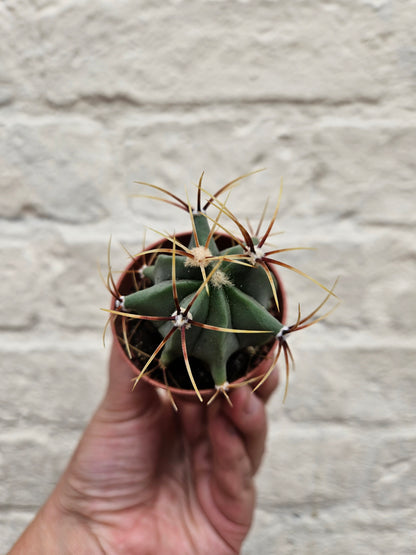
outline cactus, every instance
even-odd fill
[[[219,199],[221,194],[231,189],[241,178],[231,182],[210,196],[203,207],[201,197],[204,192],[201,175],[198,187],[196,208],[161,187],[142,183],[166,195],[159,199],[181,208],[189,215],[192,231],[189,243],[184,245],[176,235],[165,237],[165,245],[139,253],[143,264],[139,269],[140,281],[135,291],[123,296],[118,290],[110,272],[109,287],[115,299],[111,316],[123,319],[123,343],[127,354],[131,356],[131,347],[126,322],[150,322],[159,338],[156,348],[150,353],[134,381],[135,386],[144,374],[152,372],[155,366],[162,369],[166,380],[166,373],[179,359],[186,368],[190,384],[198,397],[202,401],[192,367],[194,362],[212,377],[216,392],[211,400],[221,392],[228,398],[227,392],[232,385],[227,377],[227,362],[239,352],[259,349],[264,345],[277,342],[277,353],[270,358],[269,369],[260,377],[256,387],[260,386],[268,376],[283,351],[288,378],[290,363],[293,359],[287,340],[289,334],[312,325],[323,317],[315,317],[318,311],[334,292],[320,284],[328,292],[324,300],[307,318],[300,315],[294,325],[286,326],[281,320],[281,292],[272,267],[277,266],[288,268],[315,281],[301,271],[275,258],[277,254],[293,249],[265,249],[266,244],[276,219],[280,202],[280,194],[272,219],[260,238],[263,217],[255,233],[249,231]],[[218,239],[224,231],[231,237],[231,246],[220,248]],[[220,223],[222,217],[236,225],[241,238],[228,230],[227,226]],[[211,206],[219,212],[215,220],[206,213]],[[152,264],[143,263],[150,255]]]

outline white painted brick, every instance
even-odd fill
[[[2,38],[0,49],[2,64],[0,71],[0,90],[6,91],[7,101],[11,103],[16,99],[16,94],[21,97],[36,96],[38,88],[42,81],[39,70],[35,70],[35,65],[38,66],[42,49],[41,40],[37,26],[34,22],[36,16],[33,7],[33,3],[19,2],[9,3],[3,2],[0,6],[0,30]]]
[[[59,337],[55,338],[55,347],[51,341],[46,350],[34,350],[26,352],[1,352],[3,370],[0,391],[1,400],[0,407],[0,420],[7,426],[24,427],[37,424],[48,426],[56,425],[63,428],[78,428],[85,425],[102,396],[107,382],[107,369],[106,358],[109,352],[100,347],[97,337],[97,350],[87,349],[65,345],[59,346]]]
[[[38,325],[44,330],[60,327],[75,330],[96,330],[98,337],[105,324],[107,316],[99,309],[109,307],[111,298],[100,276],[100,269],[105,278],[107,273],[107,242],[110,238],[110,233],[99,242],[74,242],[69,245],[59,233],[43,232],[33,232],[32,241],[26,242],[15,239],[12,244],[0,246],[0,256],[2,267],[2,278],[5,294],[0,307],[0,328],[7,329],[28,328]],[[118,278],[117,270],[122,269],[127,262],[127,256],[118,243],[113,248],[114,276]],[[141,246],[137,240],[137,251]]]
[[[274,202],[283,176],[284,189],[277,229],[288,233],[273,239],[280,246],[317,246],[318,252],[301,251],[281,257],[328,285],[340,274],[337,292],[344,303],[328,320],[290,338],[297,364],[285,406],[281,405],[282,389],[270,400],[270,443],[259,481],[260,492],[256,522],[243,552],[271,554],[413,554],[416,523],[413,452],[414,397],[415,249],[414,245],[415,45],[416,12],[413,0],[335,0],[331,2],[173,0],[160,5],[138,2],[21,0],[0,3],[0,244],[2,381],[0,387],[0,538],[10,544],[50,490],[106,385],[106,351],[101,350],[101,328],[105,318],[98,308],[109,304],[109,297],[98,277],[96,259],[105,267],[106,241],[113,235],[113,267],[121,270],[127,259],[117,240],[125,242],[133,252],[141,249],[144,223],[167,231],[188,229],[187,216],[162,204],[127,197],[140,189],[132,181],[148,180],[182,195],[186,184],[193,199],[192,185],[205,169],[204,183],[211,192],[240,174],[265,166],[268,171],[249,178],[230,194],[230,207],[243,219],[256,220],[268,195]],[[317,286],[283,269],[290,307],[290,321],[295,320],[298,301],[306,314],[325,296]]]
[[[10,549],[25,528],[33,518],[35,512],[22,511],[22,512],[8,510],[5,512],[0,512],[0,535],[2,543],[2,548],[6,549]]]
[[[323,237],[321,230],[311,230],[303,236],[301,231],[294,236],[290,233],[275,238],[274,242],[278,248],[296,246],[310,248],[315,250],[303,250],[278,254],[275,259],[291,265],[308,275],[326,288],[330,289],[335,285],[334,293],[337,297],[329,298],[318,314],[323,315],[339,304],[338,308],[325,321],[318,324],[316,328],[324,333],[324,325],[356,329],[367,321],[368,315],[358,308],[363,305],[369,290],[365,287],[365,277],[361,274],[367,263],[367,246],[359,239],[341,236],[334,241]],[[298,305],[300,302],[301,314],[305,317],[318,307],[328,294],[323,288],[309,279],[289,269],[277,267],[286,292],[289,311],[288,318],[289,325],[295,323],[298,317]],[[296,338],[300,340],[303,335],[310,335],[310,329],[297,333]]]
[[[18,243],[12,244],[10,242],[8,246],[4,245],[0,246],[0,256],[2,288],[2,298],[0,304],[0,329],[11,328],[17,329],[20,328],[32,328],[38,318],[36,311],[36,303],[32,303],[32,298],[40,295],[40,288],[34,278],[39,269],[35,256],[35,250],[32,245],[25,247]]]
[[[15,199],[10,195],[10,205],[7,198],[2,200],[2,217],[17,216],[24,206],[40,217],[71,222],[84,222],[94,221],[104,217],[107,212],[103,205],[100,192],[109,185],[111,160],[110,147],[103,137],[103,128],[96,123],[83,118],[76,118],[70,121],[37,121],[32,120],[0,127],[0,159],[2,167],[2,181],[5,187],[5,193],[15,187],[22,190]]]
[[[405,434],[401,433],[379,442],[378,446],[374,452],[374,471],[372,474],[372,489],[371,493],[376,505],[382,507],[414,507],[416,502],[416,461],[415,457],[416,449],[416,437],[414,433]],[[406,413],[407,408],[403,407],[401,412]]]
[[[415,521],[415,510],[388,512],[371,511],[351,506],[343,508],[333,506],[327,509],[320,510],[310,506],[296,508],[285,512],[272,512],[268,509],[258,509],[254,526],[242,551],[243,555],[254,555],[259,552],[266,555],[295,555],[302,553],[313,555],[318,554],[333,555],[334,553],[343,555],[376,553],[382,555],[393,553],[409,555],[413,552],[414,539],[411,526]]]
[[[158,6],[128,1],[117,7],[111,3],[95,0],[82,9],[74,2],[61,9],[49,10],[35,17],[36,25],[31,28],[25,18],[10,34],[14,40],[28,46],[38,41],[37,47],[25,53],[26,68],[35,68],[33,80],[23,82],[21,95],[46,95],[53,103],[66,104],[81,98],[127,98],[137,102],[196,102],[216,100],[273,98],[318,101],[328,99],[335,102],[348,101],[352,98],[371,100],[379,98],[389,77],[395,73],[394,58],[383,56],[382,34],[388,26],[373,10],[358,3],[352,11],[349,5],[335,4],[333,9],[317,8],[304,1],[295,5],[288,1],[279,3],[257,2],[238,3],[238,10],[233,4],[221,2],[181,2],[180,7],[174,2]],[[22,67],[16,76],[27,75],[28,69]],[[21,45],[19,53],[23,59],[24,51]],[[320,25],[311,25],[311,21],[318,21]]]
[[[297,228],[301,218],[305,231],[309,229],[317,234],[327,228],[333,231],[340,221],[353,225],[389,225],[410,226],[415,223],[413,205],[413,176],[416,169],[412,153],[416,127],[384,125],[352,125],[347,122],[319,125],[293,122],[291,127],[283,125],[279,112],[271,109],[267,120],[260,113],[252,120],[240,118],[236,121],[224,113],[210,120],[202,121],[182,118],[145,124],[138,121],[126,127],[122,139],[123,180],[134,193],[144,189],[133,184],[135,180],[150,181],[182,195],[185,183],[189,186],[192,200],[192,184],[196,183],[202,170],[206,171],[205,182],[208,189],[213,192],[228,181],[246,172],[263,167],[267,168],[267,172],[248,178],[230,197],[239,216],[256,220],[269,196],[272,204],[277,197],[282,178],[284,189],[278,225],[286,229],[287,224]],[[137,205],[150,210],[153,218],[158,209],[148,202]],[[245,202],[254,186],[260,193]]]
[[[411,201],[416,164],[412,152],[416,137],[416,126],[387,125],[361,126],[340,125],[328,126],[311,133],[309,149],[314,166],[314,173],[312,177],[322,203],[326,203],[330,196],[341,214],[346,214],[351,217],[352,213],[360,213],[360,220],[366,223],[387,225],[387,223],[404,225],[415,224],[415,218]],[[401,199],[409,201],[398,207],[396,199],[399,195]]]
[[[31,204],[30,200],[32,195],[30,189],[29,183],[22,179],[21,172],[18,168],[9,166],[6,162],[6,157],[3,152],[0,158],[1,165],[0,170],[1,174],[0,179],[0,216],[6,219],[15,220],[31,211]]]
[[[14,509],[19,508],[35,507],[44,502],[52,490],[59,476],[63,471],[67,463],[72,450],[77,440],[78,434],[74,433],[64,433],[59,430],[46,434],[31,434],[27,433],[11,439],[2,437],[2,458],[7,461],[7,465],[3,464],[0,467],[0,496],[2,503]]]
[[[295,143],[288,146],[286,140],[287,128],[279,120],[279,112],[272,110],[253,114],[252,118],[224,110],[211,116],[204,112],[200,118],[175,116],[158,121],[142,122],[137,118],[124,128],[121,141],[122,177],[121,181],[128,184],[132,193],[150,193],[142,186],[135,185],[134,181],[147,181],[166,188],[183,198],[186,185],[192,203],[195,198],[195,186],[203,170],[205,174],[203,182],[205,188],[213,193],[228,182],[245,173],[263,168],[267,171],[248,177],[231,193],[229,203],[233,210],[243,221],[247,218],[254,222],[260,218],[266,199],[270,197],[269,212],[273,212],[277,200],[282,177],[285,184],[281,210],[281,214],[290,218],[292,204],[301,202],[302,189],[310,180],[313,170],[304,148],[297,148],[302,144],[301,135],[304,131],[300,127],[292,132],[296,135]],[[165,223],[168,217],[178,220],[177,211],[170,211],[163,205],[146,200],[133,200],[134,210],[142,214],[147,221],[163,221],[165,227],[170,224]]]
[[[316,224],[316,217],[323,219],[321,225],[329,222],[333,227],[341,221],[352,222],[359,224],[411,226],[416,222],[412,203],[414,174],[416,168],[412,148],[416,138],[416,128],[413,123],[393,122],[383,123],[359,121],[355,123],[328,118],[324,123],[308,127],[297,125],[285,132],[280,129],[276,146],[277,153],[287,151],[291,163],[282,165],[284,179],[287,184],[282,204],[282,212],[288,221],[296,222],[300,217],[306,225]],[[295,175],[290,165],[303,167]],[[274,175],[277,169],[275,163],[272,167]],[[329,202],[332,208],[328,212]],[[405,202],[398,202],[398,197]]]
[[[392,122],[384,124],[375,122],[373,125],[353,124],[347,122],[338,124],[335,122],[331,125],[323,126],[314,132],[311,141],[310,147],[321,172],[325,175],[328,188],[332,180],[337,179],[347,184],[367,185],[390,184],[393,194],[399,184],[413,179],[416,166],[412,151],[416,136],[416,128],[412,123]],[[371,176],[371,182],[364,178],[364,176]],[[376,196],[373,190],[368,193]]]
[[[312,230],[302,238],[302,232],[297,232],[294,238],[290,232],[278,239],[279,246],[288,245],[310,246],[317,249],[312,251],[299,251],[278,256],[277,260],[288,262],[316,279],[326,286],[331,287],[338,276],[339,278],[335,291],[341,304],[325,323],[329,326],[345,327],[357,336],[371,333],[378,339],[392,341],[392,348],[396,339],[413,336],[412,325],[416,317],[416,298],[413,287],[416,278],[415,249],[412,239],[413,234],[411,228],[403,232],[391,232],[387,226],[375,231],[358,226],[353,230],[346,229],[342,236],[331,235],[324,237],[321,230]],[[290,308],[290,323],[297,318],[297,302],[301,303],[302,313],[306,315],[324,299],[325,292],[304,278],[282,269],[280,273],[287,290],[288,301]],[[338,302],[332,298],[320,312],[324,313]]]
[[[415,263],[416,247],[413,240],[414,230],[410,227],[408,233],[386,232],[375,241],[368,245],[365,250],[368,262],[364,267],[367,272],[363,276],[363,286],[366,290],[365,302],[362,308],[367,317],[367,324],[376,332],[385,337],[386,341],[394,342],[395,338],[406,336],[413,337],[414,333],[413,329],[416,315],[416,298],[414,290],[414,285],[416,277],[416,267]],[[409,206],[408,201],[406,195],[402,201]]]
[[[316,507],[329,502],[347,502],[359,495],[359,491],[365,477],[366,461],[368,459],[367,448],[361,437],[346,430],[329,430],[322,427],[317,428],[280,430],[273,430],[268,440],[267,463],[262,468],[258,482],[259,490],[259,503],[272,509],[284,506],[303,504]]]
[[[104,327],[107,317],[99,308],[109,308],[111,297],[100,277],[100,267],[104,280],[107,274],[107,266],[106,262],[107,246],[104,239],[101,243],[89,243],[61,244],[59,258],[61,262],[60,271],[55,272],[49,279],[48,290],[48,306],[43,307],[42,320],[51,327],[58,326],[74,329],[95,329],[99,333]],[[115,274],[116,279],[119,274]]]
[[[416,419],[416,411],[414,400],[416,393],[416,386],[414,378],[414,362],[416,353],[414,349],[405,349],[392,346],[384,351],[380,357],[380,349],[373,347],[331,347],[330,343],[327,348],[313,345],[313,340],[299,338],[296,346],[293,350],[297,366],[296,372],[292,372],[288,396],[282,411],[292,420],[302,422],[343,422],[347,423],[389,425],[411,424]]]

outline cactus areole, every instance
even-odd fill
[[[263,360],[270,366],[276,338],[284,326],[285,299],[281,283],[275,271],[271,270],[267,273],[264,268],[250,261],[245,248],[224,234],[212,235],[209,221],[203,213],[193,214],[193,232],[164,240],[146,250],[133,261],[122,276],[117,286],[119,297],[113,300],[113,311],[125,313],[127,324],[123,324],[120,313],[113,322],[113,329],[125,352],[137,367],[136,372],[160,381],[160,386],[176,389],[202,390],[227,387],[229,383],[241,378]],[[157,348],[158,352],[143,373],[143,368]]]

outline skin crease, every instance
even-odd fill
[[[277,385],[278,378],[276,370],[255,394],[246,386],[230,390],[233,407],[229,406],[224,398],[219,398],[208,408],[195,403],[178,402],[179,413],[175,413],[168,401],[142,380],[132,393],[130,370],[115,348],[111,353],[109,386],[105,396],[88,426],[67,468],[50,497],[10,552],[10,555],[50,554],[105,555],[156,554],[209,554],[224,555],[239,553],[243,541],[249,530],[255,505],[254,475],[260,464],[264,449],[266,434],[265,403]]]

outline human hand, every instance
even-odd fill
[[[57,554],[64,553],[89,554],[198,554],[213,553],[217,555],[238,553],[250,526],[255,504],[255,489],[253,479],[262,458],[266,434],[266,417],[264,404],[275,388],[278,380],[276,370],[254,395],[248,385],[230,391],[232,407],[221,397],[208,407],[194,403],[178,402],[179,412],[175,413],[166,398],[162,398],[152,387],[143,381],[131,392],[130,369],[117,350],[113,348],[110,363],[110,378],[107,393],[87,428],[65,472],[51,496],[34,521],[16,545],[10,554],[27,553]],[[42,542],[38,552],[28,548]]]

